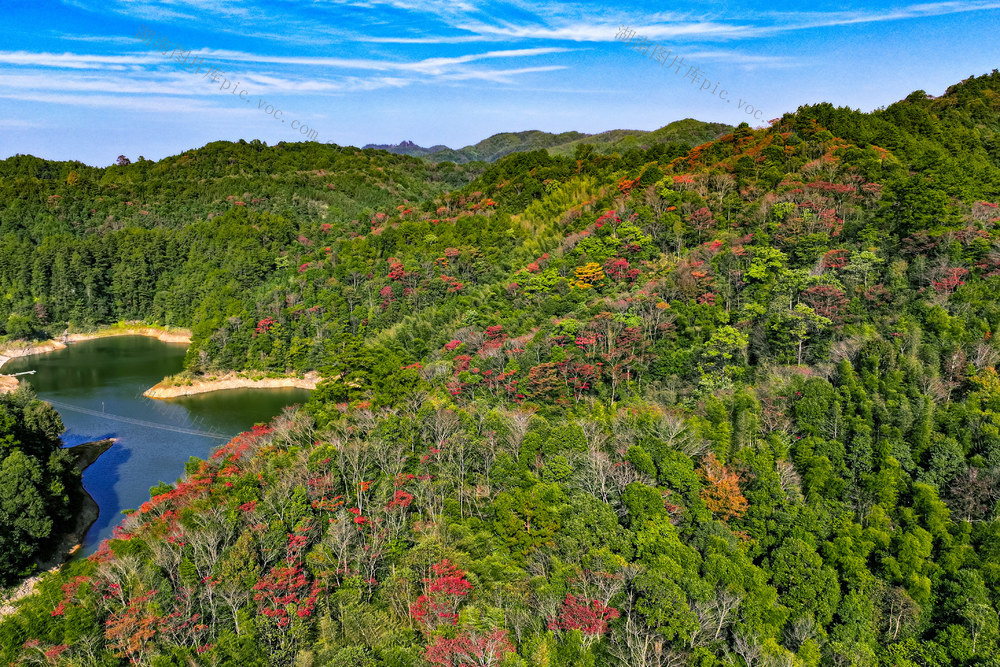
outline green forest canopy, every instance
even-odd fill
[[[169,159],[101,170],[19,156],[0,163],[0,319],[9,338],[130,318],[194,328],[187,372],[319,370],[325,379],[305,408],[241,435],[205,461],[193,461],[177,485],[158,487],[93,558],[68,565],[0,624],[4,661],[51,660],[67,664],[526,665],[996,665],[1000,590],[1000,376],[996,373],[1000,275],[1000,73],[957,83],[938,99],[921,92],[869,114],[823,104],[799,109],[758,130],[746,126],[699,146],[666,143],[609,155],[581,145],[570,158],[539,151],[513,154],[491,164],[432,164],[375,150],[340,152],[315,144],[216,144]]]

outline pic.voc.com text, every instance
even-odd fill
[[[135,36],[149,44],[170,60],[181,64],[185,70],[197,74],[201,74],[203,79],[212,83],[219,83],[219,91],[230,93],[249,104],[253,103],[253,98],[245,88],[240,89],[240,81],[233,82],[228,79],[225,72],[204,62],[202,56],[192,56],[192,52],[164,37],[158,39],[156,33],[143,27]],[[296,119],[289,120],[283,118],[284,112],[260,97],[256,97],[257,109],[283,123],[289,122],[289,128],[299,133],[306,140],[316,140],[319,132]]]
[[[649,55],[649,58],[658,62],[665,67],[674,69],[675,76],[680,74],[686,68],[685,79],[690,79],[692,84],[700,84],[699,90],[706,91],[713,95],[718,94],[719,99],[731,104],[734,100],[726,89],[719,90],[720,82],[713,83],[705,72],[695,65],[688,65],[682,56],[674,53],[672,49],[651,42],[645,37],[640,36],[627,26],[621,26],[616,35],[616,40],[623,41],[628,46],[642,55]],[[762,120],[764,112],[740,98],[736,102],[738,110],[750,115],[756,120]]]

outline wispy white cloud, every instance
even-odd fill
[[[393,44],[410,44],[414,45],[431,44],[457,44],[489,41],[493,38],[487,35],[440,36],[420,37],[401,37],[391,36],[385,37],[361,35],[356,38],[358,42]]]
[[[437,57],[411,61],[317,57],[267,56],[237,51],[204,49],[194,53],[204,59],[203,68],[217,67],[228,73],[222,75],[254,96],[266,96],[274,102],[279,95],[333,94],[473,80],[511,85],[516,77],[566,68],[558,63],[529,67],[492,68],[482,66],[487,62],[509,62],[564,53],[570,50],[560,46],[488,51],[452,57]],[[3,97],[30,102],[46,102],[63,100],[63,104],[124,109],[176,111],[178,104],[164,104],[163,99],[203,99],[209,109],[230,104],[239,97],[225,101],[221,81],[215,83],[157,53],[136,53],[120,55],[3,51],[0,55],[0,90],[5,91]],[[60,90],[66,97],[53,97],[51,91]],[[319,77],[308,71],[322,69]],[[294,70],[306,67],[305,76]]]
[[[283,43],[315,46],[319,43],[329,43],[350,38],[350,31],[341,30],[315,16],[300,15],[264,4],[256,5],[252,2],[216,0],[170,0],[162,1],[136,0],[106,0],[96,3],[79,0],[61,0],[64,4],[99,15],[109,15],[135,20],[137,25],[150,24],[163,27],[165,31],[172,25],[187,28],[194,24],[210,32],[236,35],[242,38],[259,38]]]
[[[464,72],[443,75],[440,79],[444,81],[476,80],[491,81],[499,83],[514,83],[513,76],[524,74],[554,71],[569,69],[565,66],[540,66],[505,70],[484,70],[480,71],[472,70]]]
[[[368,9],[383,7],[440,15],[449,14],[469,13],[480,9],[480,5],[463,0],[318,0],[315,4],[319,5],[346,6]]]
[[[686,58],[699,61],[718,62],[749,68],[765,67],[770,68],[784,68],[799,67],[804,64],[803,59],[750,54],[732,50],[693,50],[682,53]]]
[[[154,3],[140,1],[136,2],[120,2],[116,0],[109,0],[96,4],[82,0],[62,0],[65,5],[90,12],[103,13],[109,12],[154,21],[168,22],[173,21],[193,21],[199,18],[197,13],[187,13],[170,8],[170,2]]]
[[[0,118],[0,127],[9,128],[39,128],[47,126],[42,123],[22,119],[10,118]]]
[[[196,111],[213,112],[225,111],[225,107],[206,104],[195,98],[167,97],[159,96],[137,97],[110,95],[88,95],[21,91],[17,92],[0,90],[0,98],[11,99],[23,102],[35,102],[52,105],[65,106],[78,106],[96,108],[171,113]],[[233,109],[242,113],[244,109],[235,105]]]
[[[66,53],[59,54],[55,53],[19,51],[0,51],[0,63],[12,65],[73,69],[98,69],[121,68],[128,66],[139,66],[160,63],[165,60],[162,56],[141,54],[116,56]]]
[[[452,57],[428,58],[416,61],[381,60],[360,58],[305,57],[293,56],[272,56],[229,50],[202,49],[194,53],[205,57],[230,62],[260,63],[309,66],[329,68],[360,69],[382,71],[398,70],[430,73],[439,72],[448,67],[483,60],[528,57],[570,52],[571,49],[560,47],[539,47],[520,49],[491,51]]]
[[[62,0],[66,4],[92,12],[132,18],[137,21],[179,25],[195,21],[213,31],[301,44],[356,42],[408,45],[456,44],[496,41],[508,42],[538,40],[581,42],[609,42],[620,24],[626,24],[650,39],[669,39],[682,41],[752,39],[790,31],[902,20],[999,9],[997,0],[955,0],[905,5],[887,9],[865,9],[827,12],[815,11],[741,13],[735,16],[722,5],[699,7],[699,12],[645,12],[625,6],[613,9],[580,2],[543,2],[535,5],[523,0],[496,1],[484,0],[313,0],[306,11],[292,11],[283,6],[240,0],[105,0],[97,4],[76,0]],[[414,22],[400,20],[390,14],[403,12],[422,19]],[[335,15],[349,13],[350,22],[329,20]],[[386,28],[394,29],[394,34],[386,34]]]
[[[60,40],[90,43],[96,43],[104,45],[130,45],[134,46],[136,42],[135,38],[128,36],[96,35],[90,35],[66,33],[56,33],[52,35]]]
[[[0,98],[57,105],[83,106],[97,108],[171,113],[191,109],[204,111],[235,110],[241,112],[256,108],[253,102],[261,98],[270,103],[293,107],[295,101],[282,100],[281,95],[329,94],[348,93],[409,86],[415,84],[413,79],[389,76],[367,77],[347,76],[334,80],[287,80],[265,76],[244,78],[240,87],[251,95],[251,103],[242,103],[239,97],[231,93],[231,89],[221,90],[219,84],[213,85],[195,78],[174,77],[142,81],[129,81],[111,77],[82,78],[47,74],[43,76],[0,74]]]
[[[620,25],[628,25],[639,34],[651,39],[669,39],[685,41],[747,39],[764,37],[784,32],[867,23],[887,22],[999,9],[1000,2],[988,1],[962,1],[915,4],[882,11],[863,10],[828,12],[763,12],[751,18],[745,16],[729,17],[720,9],[714,12],[711,18],[675,13],[642,14],[618,10],[610,18],[607,11],[596,12],[582,5],[543,5],[538,7],[540,13],[530,21],[504,21],[475,19],[457,14],[450,14],[449,26],[463,34],[413,37],[409,36],[360,35],[358,41],[410,44],[458,43],[497,40],[513,41],[538,40],[584,42],[611,42]]]
[[[136,79],[118,76],[97,74],[84,76],[63,72],[26,71],[10,74],[0,72],[0,91],[11,93],[17,91],[54,91],[132,95],[136,94],[177,95],[192,95],[192,85],[185,86],[175,77]]]
[[[935,3],[915,4],[885,11],[867,11],[863,10],[825,13],[815,12],[773,13],[767,14],[779,20],[787,22],[787,26],[776,26],[777,30],[786,29],[797,30],[824,27],[893,21],[933,17],[953,14],[1000,9],[1000,2],[941,2]]]
[[[202,72],[213,66],[225,71],[224,76],[259,94],[340,92],[432,83],[436,81],[478,80],[510,83],[516,75],[559,69],[562,65],[535,67],[494,69],[478,65],[486,61],[513,60],[560,54],[570,50],[559,46],[489,51],[452,57],[438,57],[412,61],[359,58],[268,56],[237,51],[204,49],[191,53],[202,59]],[[152,93],[174,95],[209,94],[218,87],[204,81],[204,76],[159,54],[136,53],[116,56],[67,53],[33,53],[25,51],[0,52],[0,85],[13,89],[55,89],[83,92],[98,92],[142,95]],[[322,69],[322,76],[295,74],[293,68]],[[385,73],[377,77],[364,77],[354,74],[359,71]],[[281,71],[267,71],[268,64]]]
[[[585,42],[613,42],[620,25],[601,22],[582,22],[558,26],[532,25],[517,25],[499,22],[494,24],[478,23],[466,23],[456,27],[467,31],[499,38],[522,40],[528,39]],[[730,38],[743,36],[755,27],[748,25],[734,25],[708,21],[704,22],[684,22],[659,24],[631,25],[634,31],[650,38],[686,38],[691,40],[710,38]]]

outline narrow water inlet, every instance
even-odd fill
[[[66,446],[114,437],[117,443],[83,473],[83,485],[100,507],[100,516],[88,533],[84,543],[84,553],[92,553],[102,539],[110,537],[114,526],[120,522],[122,510],[136,508],[149,498],[149,489],[162,482],[173,483],[184,474],[184,464],[190,457],[207,458],[215,447],[256,423],[269,421],[287,406],[306,402],[310,391],[294,388],[225,390],[166,400],[144,398],[141,393],[165,377],[180,372],[187,346],[140,336],[120,336],[78,342],[52,352],[9,360],[3,369],[6,374],[36,371],[19,379],[32,385],[39,397],[55,406],[67,428],[62,438]]]

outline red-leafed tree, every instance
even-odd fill
[[[846,266],[850,257],[850,251],[845,249],[837,249],[828,251],[824,254],[821,260],[822,267],[825,269],[839,269]]]
[[[843,321],[842,312],[849,302],[844,292],[838,288],[831,285],[816,285],[804,291],[801,296],[801,300],[813,309],[816,314],[829,319],[837,325]]]
[[[274,620],[280,629],[289,625],[292,619],[290,613],[291,609],[300,618],[308,617],[313,613],[320,586],[315,582],[311,585],[302,568],[297,565],[287,565],[283,563],[273,567],[269,573],[253,586],[254,600],[258,602],[260,611],[263,615]]]
[[[933,288],[939,293],[948,293],[952,292],[965,283],[962,278],[968,275],[969,271],[962,267],[951,267],[943,269],[939,272],[939,279],[932,281]]]
[[[715,223],[712,213],[708,208],[702,207],[693,212],[689,217],[689,221],[692,227],[699,232],[699,240],[700,242],[702,233],[713,228]]]
[[[473,589],[473,584],[466,579],[466,572],[445,559],[431,566],[434,577],[424,578],[425,591],[410,608],[411,616],[426,627],[433,628],[439,625],[455,625],[458,619],[458,607]]]
[[[388,503],[386,507],[389,509],[394,508],[404,508],[409,507],[412,503],[414,498],[413,494],[403,490],[396,490],[394,496],[393,500]]]
[[[982,201],[974,204],[972,208],[972,219],[979,221],[988,221],[995,222],[1000,220],[1000,206],[996,203]]]
[[[261,334],[269,332],[273,326],[277,323],[275,319],[271,317],[263,317],[258,323],[255,329],[255,336]]]
[[[558,367],[556,363],[546,362],[533,367],[529,369],[528,378],[528,386],[531,394],[540,398],[545,398],[556,395],[560,392],[562,383],[559,378]]]
[[[607,276],[616,281],[622,281],[637,278],[638,271],[634,274],[630,272],[631,267],[627,259],[618,257],[614,257],[607,260],[602,267]]]
[[[508,337],[502,325],[494,325],[486,328],[484,333],[488,341],[495,342],[504,342]]]
[[[82,575],[73,578],[70,582],[66,583],[61,586],[63,597],[56,607],[51,613],[51,616],[60,616],[65,615],[66,605],[74,601],[81,586],[86,583],[90,582],[91,576]]]
[[[509,639],[507,630],[498,629],[488,634],[468,633],[461,633],[454,640],[438,636],[426,649],[424,657],[430,664],[448,667],[457,667],[461,665],[474,665],[486,667],[497,665],[501,662],[506,654],[516,652]]]
[[[388,277],[389,279],[398,281],[404,279],[407,275],[403,264],[398,262],[391,262]]]
[[[619,617],[619,611],[612,607],[607,606],[599,600],[587,600],[568,593],[560,608],[558,616],[549,620],[549,629],[566,631],[577,630],[583,632],[585,645],[591,643],[604,634],[608,628],[608,622]]]

